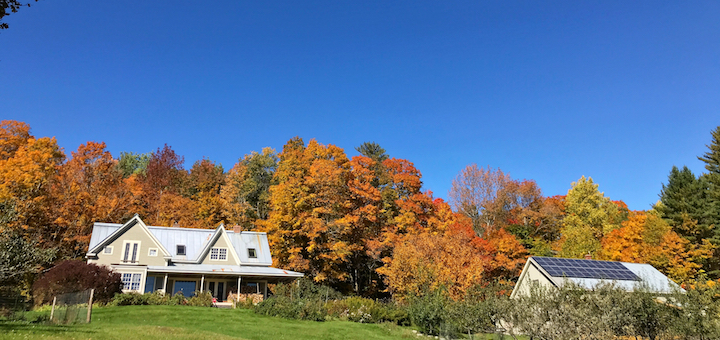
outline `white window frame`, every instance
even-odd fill
[[[113,253],[113,246],[106,246],[103,251],[103,254],[106,255],[112,255]]]
[[[257,259],[257,252],[256,248],[248,248],[248,258],[251,259]],[[251,254],[251,250],[252,252],[254,254]]]
[[[143,273],[125,272],[121,272],[121,279],[123,284],[122,291],[133,291],[140,292],[142,286],[143,278]],[[134,284],[136,286],[134,290],[133,288]]]
[[[186,256],[187,252],[187,249],[186,245],[181,244],[177,244],[176,247],[176,255],[179,256]],[[178,250],[179,250],[178,247],[183,247],[183,254],[180,254]]]
[[[137,240],[124,240],[123,245],[121,256],[121,263],[140,263],[141,245],[141,241]],[[135,252],[135,257],[133,261],[132,257],[132,253],[134,249],[134,244],[137,244],[137,249]],[[128,251],[130,252],[127,257],[127,261],[125,256]],[[129,243],[130,247],[131,248],[127,248]]]
[[[210,260],[215,261],[227,261],[228,257],[228,253],[227,248],[223,247],[212,247],[210,251]]]
[[[148,256],[151,257],[156,257],[158,253],[158,248],[149,248],[148,251]],[[154,255],[153,253],[154,250]]]

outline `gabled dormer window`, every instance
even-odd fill
[[[257,258],[256,249],[254,248],[248,248],[248,257],[251,258]]]
[[[176,254],[179,255],[186,255],[186,249],[185,245],[177,245],[176,250]]]

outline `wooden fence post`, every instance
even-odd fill
[[[55,306],[56,304],[56,296],[54,296],[53,301],[51,312],[50,319],[51,322],[53,319]]]
[[[92,288],[90,294],[90,296],[88,304],[87,319],[87,323],[90,323],[91,321],[91,317],[93,301],[94,293],[94,288]]]

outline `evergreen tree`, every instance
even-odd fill
[[[703,186],[706,181],[701,182],[686,165],[680,170],[674,165],[669,175],[667,185],[663,184],[660,196],[660,200],[662,204],[657,207],[663,218],[670,224],[677,233],[693,242],[700,242],[701,238],[708,238],[708,227],[703,216],[703,210],[706,203],[704,199]],[[687,228],[691,225],[695,225],[695,228]],[[692,223],[693,220],[698,224]]]
[[[389,158],[385,150],[378,144],[374,142],[366,142],[361,145],[355,148],[359,152],[363,155],[367,157],[372,159],[378,163],[382,163],[385,160]]]
[[[712,141],[710,145],[707,145],[709,151],[705,153],[702,157],[697,158],[707,164],[704,167],[708,170],[709,174],[713,174],[720,175],[720,125],[714,130],[716,131],[711,132],[712,137]]]

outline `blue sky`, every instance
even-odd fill
[[[55,136],[68,154],[87,140],[104,141],[112,153],[153,151],[166,143],[186,158],[187,167],[204,156],[229,168],[244,154],[269,146],[279,150],[294,135],[341,147],[351,156],[358,154],[353,148],[366,141],[376,141],[393,157],[409,159],[423,173],[424,187],[445,198],[455,175],[469,163],[499,168],[517,179],[534,179],[547,195],[564,194],[581,175],[591,176],[609,198],[625,200],[631,209],[646,209],[655,202],[672,166],[688,165],[697,175],[705,170],[696,157],[706,151],[711,131],[720,124],[720,2],[592,1],[455,1],[451,2],[399,1],[245,1],[148,1],[143,3],[42,0],[3,19],[11,28],[0,32],[0,118],[26,121],[36,136]]]

